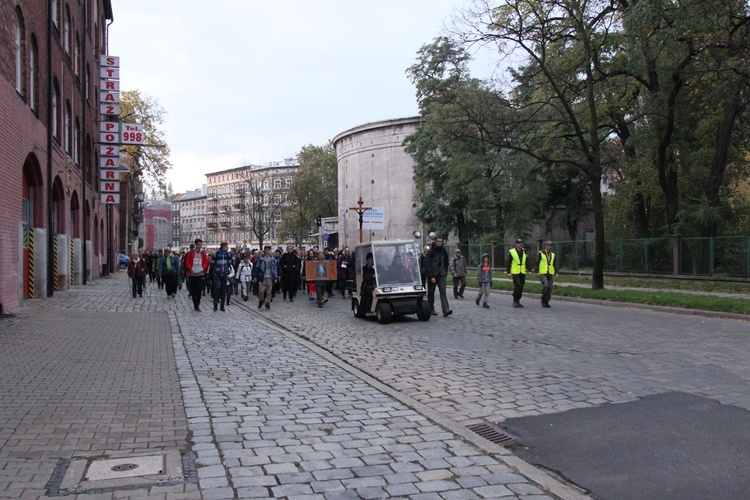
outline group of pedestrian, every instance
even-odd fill
[[[293,302],[297,292],[307,286],[311,294],[311,300],[316,300],[320,308],[333,294],[333,289],[337,288],[346,300],[346,281],[354,279],[354,257],[347,246],[339,251],[327,248],[320,250],[316,248],[311,249],[304,260],[305,252],[288,244],[285,252],[279,247],[275,252],[267,244],[262,250],[229,249],[228,243],[222,242],[217,250],[210,254],[205,250],[203,241],[199,238],[187,250],[176,254],[169,247],[157,252],[134,253],[128,268],[128,275],[131,279],[133,297],[141,296],[153,269],[154,278],[159,284],[159,288],[166,288],[167,298],[173,298],[183,282],[187,282],[188,295],[192,300],[194,310],[200,311],[201,299],[208,294],[213,298],[214,311],[224,311],[231,302],[231,295],[239,294],[243,301],[248,301],[251,295],[258,297],[258,308],[270,309],[271,303],[277,294],[282,294],[284,299]],[[323,272],[307,282],[303,265],[306,260],[335,261],[336,275],[330,275],[324,262]]]
[[[520,308],[524,307],[520,302],[522,297],[525,285],[527,270],[527,253],[523,247],[524,243],[523,239],[519,238],[515,242],[514,248],[510,249],[507,260],[506,271],[513,281],[513,307]],[[553,250],[553,242],[549,240],[544,242],[544,249],[539,252],[537,258],[537,272],[542,285],[541,306],[544,308],[550,308],[551,291],[555,279],[558,275],[556,267],[556,256]]]
[[[282,293],[284,299],[293,302],[298,290],[307,288],[310,297],[321,309],[332,295],[335,285],[343,299],[351,298],[351,290],[347,290],[347,282],[355,279],[355,266],[354,255],[347,246],[340,250],[325,249],[295,250],[290,244],[284,253],[280,247],[274,252],[267,244],[262,251],[229,251],[227,242],[223,242],[211,256],[204,250],[202,239],[196,239],[187,252],[176,254],[168,247],[157,252],[134,252],[127,271],[131,281],[132,297],[141,297],[146,285],[146,278],[157,282],[159,289],[165,288],[167,298],[173,299],[185,279],[194,310],[200,311],[201,298],[208,292],[212,296],[214,311],[224,311],[233,294],[239,293],[243,301],[248,301],[251,293],[258,297],[258,308],[270,309],[272,300],[278,293]],[[419,259],[422,282],[427,288],[431,315],[438,315],[435,306],[435,292],[438,290],[441,310],[445,318],[452,314],[447,295],[447,278],[449,269],[453,279],[453,299],[464,299],[468,267],[460,249],[456,249],[452,258],[448,256],[443,237],[437,235],[432,244],[426,247]],[[521,300],[526,280],[528,258],[523,239],[518,238],[506,257],[506,272],[513,282],[513,307],[522,308]],[[552,241],[547,240],[537,257],[537,271],[542,287],[541,306],[549,309],[553,282],[558,275]],[[484,253],[477,268],[479,293],[475,301],[477,306],[488,308],[492,281],[492,269],[489,254]],[[366,257],[363,270],[363,282],[370,276],[374,290],[374,268],[371,277],[367,272],[367,264],[372,259],[371,255]],[[315,266],[314,278],[308,280],[303,264]],[[329,276],[326,261],[335,260],[336,276]]]
[[[451,316],[452,312],[449,305],[446,289],[447,270],[450,270],[453,280],[453,299],[463,299],[468,271],[468,267],[460,249],[456,249],[452,258],[448,262],[448,254],[444,247],[444,239],[438,235],[430,246],[426,246],[419,262],[423,285],[427,285],[429,302],[432,315],[439,315],[435,308],[435,291],[438,290],[443,317]],[[524,241],[519,237],[506,257],[507,267],[506,272],[513,282],[513,307],[522,308],[521,300],[525,286],[528,254],[524,249]],[[549,309],[553,283],[558,274],[556,267],[556,257],[553,251],[553,242],[547,240],[537,257],[537,272],[542,285],[541,306]],[[490,308],[488,301],[492,282],[492,269],[489,254],[484,253],[477,268],[477,277],[479,292],[475,302],[478,307],[481,303],[483,308]]]

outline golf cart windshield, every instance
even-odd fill
[[[376,273],[376,280],[378,288],[387,285],[414,284],[421,284],[421,280],[418,260],[418,247],[413,243],[397,243],[386,245],[383,244],[373,245],[372,249]]]

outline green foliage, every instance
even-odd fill
[[[324,146],[318,146],[308,145],[303,147],[298,154],[298,159],[300,166],[289,192],[291,202],[283,210],[280,232],[298,245],[309,240],[309,236],[315,228],[315,221],[318,216],[325,217],[336,216],[338,207],[338,168],[335,150],[330,142]]]
[[[500,120],[499,114],[507,108],[507,102],[501,95],[478,80],[468,78],[466,66],[469,56],[449,40],[440,37],[433,44],[422,48],[418,62],[407,71],[416,86],[424,121],[419,130],[405,140],[405,149],[415,160],[415,183],[420,194],[418,216],[427,227],[445,234],[455,231],[462,243],[491,233],[502,237],[507,230],[522,235],[541,211],[540,206],[546,194],[546,187],[541,175],[541,167],[538,162],[487,140],[492,133],[492,124]]]
[[[171,183],[167,183],[166,176],[167,172],[172,166],[169,160],[170,150],[164,138],[164,132],[158,127],[164,123],[165,112],[156,99],[144,94],[137,90],[123,91],[120,98],[121,111],[119,120],[124,123],[140,123],[144,125],[145,139],[142,146],[122,146],[121,151],[131,159],[131,172],[141,179],[146,194],[153,198],[169,199],[173,196]]]
[[[557,280],[553,290],[553,297],[575,297],[575,298],[670,307],[750,315],[750,300],[737,298],[665,291],[609,289],[594,290],[578,286],[559,286],[563,280],[568,280],[568,277]],[[525,293],[536,294],[541,294],[541,284],[531,281],[533,275],[529,275],[524,289]],[[513,283],[509,280],[495,280],[492,285],[493,289],[512,293]],[[470,286],[477,287],[476,278],[469,277],[466,282]],[[667,288],[663,283],[653,283],[652,285]],[[617,285],[622,284],[618,280]],[[608,278],[608,282],[613,281]]]

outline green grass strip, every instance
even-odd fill
[[[652,305],[738,314],[750,315],[750,300],[730,297],[721,297],[706,295],[696,295],[676,292],[632,290],[593,290],[589,288],[574,286],[560,286],[556,284],[553,288],[553,296],[560,296],[628,303]],[[530,293],[541,294],[541,284],[533,280],[537,275],[527,275],[527,280],[524,291]],[[514,285],[509,281],[493,281],[492,288],[496,290],[512,291]],[[467,278],[467,284],[476,288],[477,282],[476,278]],[[449,279],[449,283],[453,282]]]

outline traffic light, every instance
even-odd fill
[[[322,217],[320,216],[319,215],[316,219],[316,223],[318,227],[321,227],[322,225]]]

